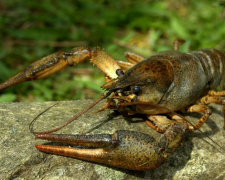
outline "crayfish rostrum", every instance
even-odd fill
[[[74,157],[80,159],[104,164],[116,167],[134,170],[143,170],[155,168],[159,166],[170,156],[174,153],[181,143],[182,136],[186,130],[192,130],[199,129],[209,117],[211,113],[210,109],[207,105],[211,103],[223,104],[223,113],[225,110],[225,103],[222,97],[225,95],[225,91],[214,91],[218,86],[224,89],[225,56],[224,52],[214,49],[207,49],[185,53],[175,50],[160,52],[148,58],[144,58],[133,53],[126,53],[125,55],[128,62],[116,61],[107,53],[99,47],[77,47],[68,52],[58,52],[43,58],[31,64],[23,71],[0,85],[0,91],[21,82],[26,81],[40,79],[44,78],[62,69],[68,65],[75,65],[82,62],[87,58],[105,74],[106,82],[102,87],[105,91],[100,98],[68,122],[60,127],[46,132],[36,132],[31,130],[37,138],[60,142],[73,145],[74,147],[45,145],[36,145],[36,148],[44,152]],[[106,104],[100,109],[114,109],[126,115],[142,114],[146,116],[146,124],[163,135],[155,141],[150,135],[139,132],[123,130],[119,130],[112,134],[83,135],[50,134],[71,122],[103,99],[107,99]],[[194,124],[190,123],[182,116],[176,113],[177,111],[192,112],[197,112],[202,113],[202,117]]]

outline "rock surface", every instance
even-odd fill
[[[213,114],[207,122],[201,129],[202,133],[198,131],[192,132],[186,132],[183,142],[183,146],[179,148],[177,152],[160,167],[156,169],[140,172],[118,169],[70,158],[42,153],[35,149],[34,144],[43,143],[43,140],[35,140],[33,135],[29,131],[29,124],[37,115],[56,102],[46,102],[44,103],[0,103],[0,145],[1,149],[0,158],[0,179],[70,179],[118,179],[189,179],[225,179],[225,151],[220,148],[207,138],[208,135],[211,138],[225,149],[225,132],[222,128],[223,126],[222,107],[218,105],[212,105]],[[59,132],[61,133],[112,133],[118,129],[127,129],[146,132],[156,137],[160,135],[148,127],[140,117],[132,118],[124,117],[108,110],[95,114],[91,114],[101,106],[99,105]],[[48,130],[64,122],[89,104],[91,101],[86,100],[84,101],[74,101],[60,102],[42,115],[39,118],[35,125],[35,130]],[[186,117],[195,121],[199,116],[195,114],[195,117]]]

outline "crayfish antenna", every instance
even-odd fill
[[[34,134],[47,134],[58,131],[59,130],[66,126],[78,118],[89,110],[101,101],[111,95],[112,92],[111,91],[107,91],[101,95],[101,97],[96,100],[91,104],[80,112],[68,120],[68,121],[61,125],[51,130],[46,131],[42,131],[38,132],[33,130],[33,126],[35,122],[38,118],[41,115],[52,107],[56,105],[55,103],[54,105],[49,107],[44,111],[36,116],[30,124],[29,127],[30,132]]]

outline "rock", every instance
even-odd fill
[[[198,131],[193,132],[187,131],[183,139],[183,146],[179,148],[175,154],[170,158],[160,167],[156,169],[141,172],[118,169],[75,159],[42,153],[35,149],[34,144],[45,142],[41,140],[35,140],[33,135],[29,131],[29,124],[37,115],[56,102],[34,103],[0,103],[0,143],[1,147],[0,162],[0,179],[79,179],[143,179],[141,178],[153,179],[225,179],[225,152],[213,142],[209,138],[213,139],[217,143],[225,149],[225,133],[223,129],[223,119],[221,106],[217,105],[211,106],[213,110],[213,114],[207,122],[201,129],[202,132]],[[60,131],[60,133],[92,133],[112,133],[118,129],[125,129],[141,131],[152,134],[152,136],[159,137],[159,134],[146,126],[145,122],[139,117],[132,118],[119,115],[109,110],[99,113],[93,114],[94,111],[98,110],[101,105],[97,106],[69,125]],[[40,116],[33,128],[37,131],[49,130],[64,122],[92,102],[88,100],[80,101],[74,101],[58,102],[56,105]],[[199,118],[199,114],[194,117],[186,117],[194,122]]]

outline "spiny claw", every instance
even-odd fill
[[[55,154],[72,157],[79,159],[90,161],[103,164],[110,166],[126,169],[135,170],[143,170],[155,168],[161,165],[177,148],[180,144],[181,138],[185,128],[182,124],[176,124],[170,126],[164,134],[155,142],[154,138],[146,134],[133,131],[120,130],[111,135],[107,134],[90,135],[71,135],[49,134],[44,134],[36,135],[36,138],[49,140],[71,145],[70,147],[66,146],[38,145],[36,145],[36,148],[43,152]]]

